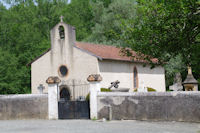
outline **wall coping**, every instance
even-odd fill
[[[178,92],[99,92],[97,93],[97,97],[107,96],[111,97],[109,96],[118,97],[122,96],[120,97],[129,96],[169,96],[184,95],[196,95],[200,96],[200,91],[197,92],[193,91],[189,92],[183,91],[182,92],[180,91]]]
[[[0,95],[0,99],[8,99],[21,98],[26,98],[39,97],[48,97],[48,94],[10,94],[8,95]]]

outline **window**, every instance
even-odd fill
[[[138,88],[138,74],[137,69],[138,68],[134,67],[133,74],[133,79],[134,87],[133,85],[134,89],[137,88]]]
[[[60,39],[64,39],[65,37],[64,27],[63,26],[59,26],[59,31]]]
[[[65,65],[61,65],[63,66],[60,66],[59,70],[59,74],[63,77],[67,75],[68,74],[68,70],[66,66]]]

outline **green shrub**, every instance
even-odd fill
[[[101,88],[101,92],[111,92],[111,90],[107,88]],[[89,101],[90,99],[90,93],[88,93],[86,97],[86,101]]]
[[[147,87],[148,92],[155,92],[156,90],[150,87]],[[137,92],[137,89],[135,89],[134,92]]]
[[[111,92],[111,90],[107,88],[101,88],[101,92]]]
[[[89,101],[90,99],[90,93],[88,93],[86,97],[86,101]]]
[[[155,93],[156,90],[150,87],[147,87],[148,92],[150,92],[154,91]]]

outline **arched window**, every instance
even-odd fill
[[[134,67],[133,72],[133,85],[134,89],[137,88],[138,88],[138,74],[137,69],[138,68]]]
[[[68,87],[64,86],[62,86],[60,90],[60,99],[69,100],[70,100],[70,93]]]
[[[60,39],[64,39],[65,38],[65,34],[64,27],[63,26],[59,26],[59,31]]]

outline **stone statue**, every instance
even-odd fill
[[[111,82],[111,86],[107,89],[111,89],[112,87],[117,88],[120,86],[117,84],[121,83],[117,80],[113,82]]]
[[[174,84],[170,86],[169,87],[170,90],[177,91],[183,91],[182,80],[180,72],[178,73],[176,73],[174,79]]]

